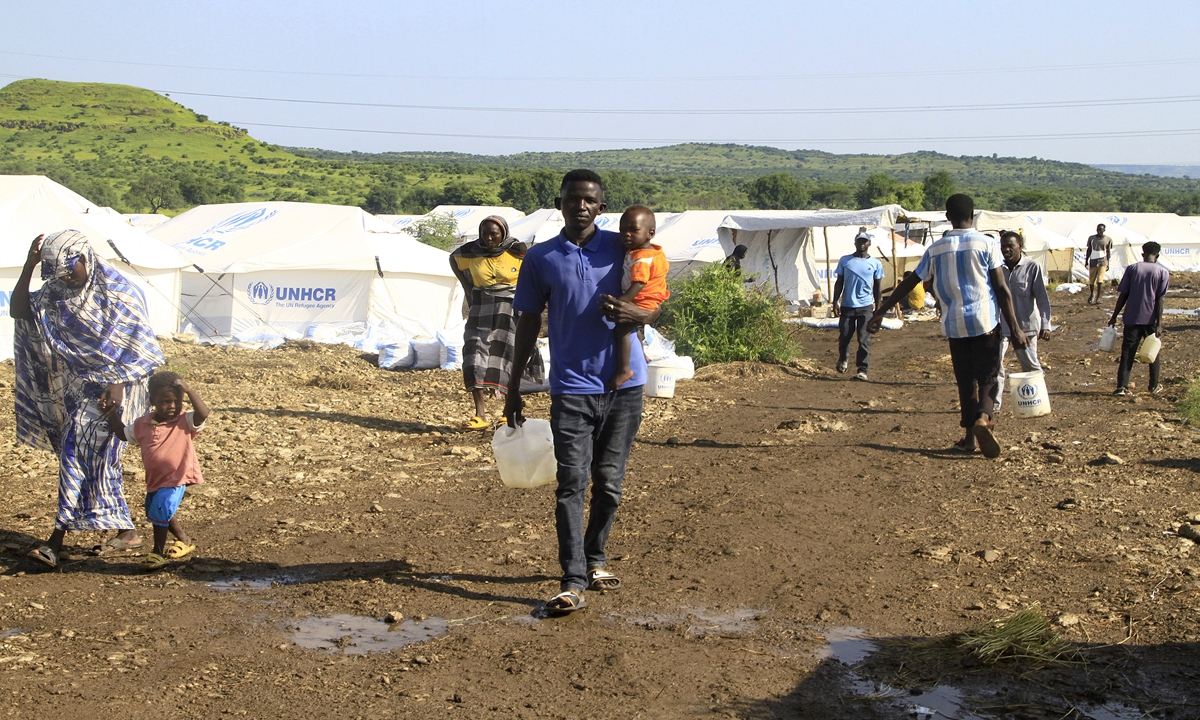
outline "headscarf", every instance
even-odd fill
[[[452,256],[466,259],[481,258],[493,258],[507,252],[522,258],[527,250],[527,246],[509,235],[509,228],[505,219],[496,215],[485,217],[480,223],[479,228],[480,238],[482,237],[484,225],[488,223],[495,223],[500,228],[502,240],[495,248],[488,247],[479,239],[466,243],[453,252]]]
[[[16,376],[15,390],[18,438],[32,445],[46,446],[46,432],[57,434],[66,393],[98,394],[109,384],[140,382],[166,361],[148,321],[143,292],[118,272],[103,262],[94,252],[86,236],[72,229],[48,235],[41,248],[42,275],[49,280],[29,298],[34,321],[20,320],[15,323],[14,348]],[[60,278],[71,271],[80,260],[85,261],[89,277],[83,287],[70,288]],[[94,398],[72,398],[84,402]]]

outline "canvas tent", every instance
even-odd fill
[[[1119,279],[1127,265],[1140,259],[1140,245],[1148,240],[1139,233],[1115,224],[1103,214],[1084,212],[1050,212],[1030,211],[1025,214],[1028,221],[1038,226],[1046,228],[1069,239],[1074,249],[1074,261],[1071,267],[1074,279],[1086,281],[1088,274],[1085,250],[1088,237],[1094,234],[1097,224],[1106,224],[1106,233],[1113,241],[1111,260],[1105,280]]]
[[[70,190],[42,176],[0,176],[0,288],[0,359],[12,358],[13,328],[8,309],[12,288],[22,269],[32,240],[38,235],[69,229],[79,230],[89,237],[94,251],[141,289],[146,301],[150,325],[158,335],[177,331],[181,282],[180,268],[188,265],[187,260],[174,250],[166,248],[142,231],[127,224],[121,216],[96,205]],[[40,286],[39,276],[35,273],[32,288]]]
[[[563,219],[560,211],[555,209],[540,209],[527,216],[510,224],[510,232],[511,236],[522,242],[530,245],[550,239],[558,235],[561,231],[564,225]]]
[[[517,221],[525,217],[525,213],[512,207],[494,206],[474,206],[440,205],[431,210],[429,214],[449,214],[455,219],[458,228],[455,234],[462,241],[475,240],[478,236],[478,226],[486,217],[494,215],[504,218],[510,227]]]
[[[158,212],[154,214],[123,214],[122,216],[128,225],[147,231],[168,221],[171,218]]]
[[[708,263],[723,261],[727,255],[721,244],[717,228],[725,218],[729,216],[730,211],[691,210],[674,215],[658,226],[654,242],[662,247],[670,263],[670,277],[688,273],[701,268]]]
[[[721,223],[718,231],[723,251],[729,253],[738,244],[745,244],[749,250],[742,264],[744,272],[760,277],[761,281],[780,295],[792,301],[809,300],[818,289],[828,297],[833,283],[831,272],[845,247],[842,235],[849,236],[849,252],[853,252],[853,238],[859,227],[883,229],[885,237],[890,238],[891,230],[906,212],[898,205],[888,205],[859,211],[766,211],[730,214]],[[911,256],[920,256],[925,248],[918,246],[902,249]],[[892,244],[887,242],[886,257],[891,260]],[[890,269],[890,262],[885,262],[885,268]]]
[[[1190,219],[1171,213],[1107,213],[1102,216],[1107,219],[1106,235],[1113,228],[1134,232],[1163,246],[1158,262],[1173,272],[1200,272],[1200,229]],[[1141,250],[1139,246],[1130,248],[1132,263],[1141,260]]]
[[[401,229],[405,229],[425,216],[423,215],[403,215],[379,214],[374,216],[394,228]]]
[[[262,202],[200,206],[153,230],[153,236],[192,259],[195,267],[183,277],[183,308],[186,319],[204,336],[220,342],[260,324],[302,333],[318,323],[395,323],[408,337],[427,336],[461,324],[462,289],[450,270],[447,253],[422,243],[356,207],[287,202]]]
[[[997,212],[983,210],[977,211],[974,221],[974,227],[978,230],[998,236],[1001,232],[1011,230],[1021,233],[1025,240],[1024,251],[1032,260],[1041,266],[1048,280],[1060,282],[1069,281],[1073,276],[1072,272],[1074,263],[1075,247],[1071,239],[1056,232],[1044,225],[1034,221],[1035,217],[1023,212]]]

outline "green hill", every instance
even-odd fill
[[[769,207],[850,207],[898,201],[910,207],[936,206],[951,188],[975,194],[979,206],[1001,209],[1168,211],[1200,215],[1200,180],[1130,175],[1084,165],[1033,158],[951,156],[927,151],[897,155],[844,155],[753,146],[690,144],[656,148],[484,156],[455,153],[406,152],[371,154],[280,147],[256,140],[242,129],[210,119],[149,90],[119,85],[22,80],[0,89],[0,174],[45,174],[99,203],[128,211],[178,211],[198,204],[247,200],[300,200],[364,206],[374,212],[423,212],[437,204],[510,204],[528,211],[552,202],[562,170],[588,166],[605,174],[608,200],[613,208],[639,202],[663,210]]]

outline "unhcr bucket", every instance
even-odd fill
[[[1008,380],[1014,416],[1018,418],[1031,418],[1049,414],[1051,409],[1048,393],[1045,382],[1044,373],[1040,371],[1012,373]]]
[[[644,387],[644,394],[649,397],[672,398],[674,394],[675,384],[679,369],[672,364],[665,364],[651,363],[647,368],[647,381]]]

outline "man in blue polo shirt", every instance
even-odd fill
[[[871,240],[865,230],[859,232],[854,239],[856,253],[841,257],[835,271],[837,279],[833,292],[832,304],[837,309],[839,298],[843,298],[839,311],[839,358],[836,369],[840,373],[845,373],[848,367],[850,341],[857,334],[858,348],[856,359],[857,372],[855,379],[867,381],[871,335],[865,326],[881,298],[881,281],[884,276],[883,263],[869,255]]]
[[[527,253],[519,274],[513,307],[521,313],[516,332],[512,373],[504,410],[510,427],[524,422],[519,383],[541,327],[541,313],[547,310],[550,349],[551,422],[557,463],[556,524],[562,577],[559,592],[545,604],[548,615],[563,615],[584,607],[583,590],[614,590],[620,587],[620,579],[606,569],[605,546],[621,496],[627,458],[640,424],[647,371],[643,353],[633,352],[629,361],[634,377],[614,392],[607,391],[606,382],[614,374],[618,358],[614,330],[616,322],[642,324],[654,321],[660,311],[648,312],[620,300],[624,252],[617,233],[598,229],[593,222],[605,209],[602,179],[590,170],[574,170],[565,175],[555,205],[563,213],[564,229],[556,238],[533,246]],[[584,527],[584,503],[590,473],[592,484],[590,516]]]

